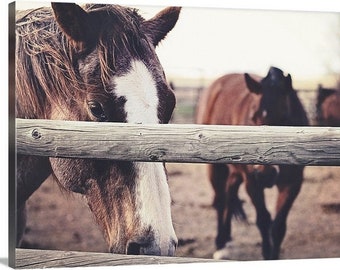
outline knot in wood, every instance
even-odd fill
[[[150,160],[153,161],[157,161],[159,159],[157,155],[152,154],[151,156],[150,154]]]
[[[40,139],[42,136],[40,132],[39,133],[38,129],[33,129],[31,134],[32,136],[32,138],[36,139]]]
[[[166,156],[166,151],[162,149],[160,149],[158,150],[153,153],[149,155],[150,160],[154,162],[157,161],[161,160],[162,158],[162,157]]]

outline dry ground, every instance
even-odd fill
[[[282,246],[281,259],[308,258],[323,258],[340,257],[340,167],[307,167],[305,171],[305,180],[301,191],[290,213],[288,220],[288,230]],[[30,199],[28,203],[29,214],[27,230],[24,240],[24,247],[31,248],[52,249],[107,252],[107,247],[103,239],[101,232],[96,225],[84,200],[79,195],[68,195],[61,193],[58,186],[49,178]],[[216,232],[216,219],[215,210],[211,207],[212,197],[212,190],[206,176],[204,164],[167,164],[169,175],[169,183],[173,200],[172,212],[175,230],[180,241],[176,256],[211,258],[214,251],[214,240]],[[241,185],[240,196],[245,202],[244,207],[248,216],[249,224],[233,221],[233,248],[231,252],[231,259],[238,260],[261,260],[260,236],[255,224],[255,212],[246,193]],[[274,188],[266,191],[267,202],[272,213],[276,192]]]

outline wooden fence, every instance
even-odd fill
[[[15,268],[20,269],[48,268],[67,267],[83,267],[106,266],[142,265],[163,264],[194,263],[205,263],[218,262],[215,260],[207,259],[176,257],[155,256],[151,256],[135,255],[137,256],[105,253],[84,252],[70,251],[44,250],[20,249],[16,249],[16,264]]]
[[[107,159],[143,161],[152,162],[221,163],[283,164],[308,165],[340,165],[340,127],[284,127],[262,126],[224,126],[179,124],[159,125],[140,125],[134,124],[39,120],[16,119],[16,150],[17,154],[37,155],[55,157]],[[119,255],[77,252],[33,250],[16,249],[15,268],[63,267],[76,266],[104,266],[135,264],[193,263],[210,262],[214,261],[201,259]]]
[[[109,159],[160,162],[203,163],[237,163],[315,165],[340,165],[340,127],[285,127],[263,126],[230,126],[178,124],[158,125],[142,125],[134,124],[39,120],[16,119],[16,131],[17,153],[22,154],[37,155],[55,157]]]

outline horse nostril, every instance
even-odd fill
[[[161,247],[160,243],[157,243],[153,241],[147,241],[133,240],[135,241],[130,241],[127,243],[126,250],[126,254],[129,255],[150,255],[161,256],[159,255],[173,256],[175,253],[177,245],[177,241],[171,240],[168,243],[164,242],[163,245],[163,250]]]
[[[175,250],[177,249],[178,245],[178,240],[176,239],[177,240],[172,240],[171,243]]]
[[[140,255],[141,247],[142,246],[138,243],[134,242],[130,242],[127,247],[127,255]]]

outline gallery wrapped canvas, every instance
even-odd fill
[[[248,261],[335,258],[339,257],[339,216],[340,130],[336,122],[320,122],[321,114],[338,120],[340,112],[336,99],[340,92],[339,13],[295,10],[234,9],[176,4],[163,6],[116,3],[18,2],[9,3],[9,266],[19,268],[29,268],[198,263],[228,266],[233,261]],[[331,101],[319,91],[327,88],[334,96]],[[332,106],[331,114],[325,111]]]

